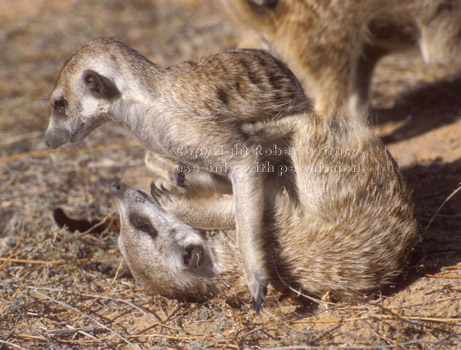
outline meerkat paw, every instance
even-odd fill
[[[187,193],[187,183],[184,172],[172,172],[168,178],[160,177],[156,177],[152,180],[152,184],[154,184],[156,188],[160,189],[163,191],[171,192],[181,194]]]
[[[173,208],[175,204],[175,203],[178,199],[177,198],[178,194],[169,190],[162,185],[158,185],[154,180],[151,184],[151,194],[154,198],[167,213],[171,208]]]
[[[259,316],[262,309],[263,309],[263,305],[267,302],[266,300],[268,281],[264,273],[253,273],[252,276],[247,276],[247,284],[249,288],[252,299],[252,306],[257,314]]]
[[[181,169],[180,164],[172,160],[148,151],[145,155],[145,163],[147,167],[153,175],[154,180],[153,181],[158,188],[163,188],[171,192],[182,193],[186,193],[186,187],[188,186],[185,174]]]

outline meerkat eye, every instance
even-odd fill
[[[52,102],[52,107],[54,111],[58,114],[62,115],[67,105],[67,100],[63,97],[60,98],[53,101]]]
[[[151,225],[150,220],[146,217],[139,215],[135,213],[133,213],[129,215],[129,219],[130,223],[136,230],[141,231],[148,234],[153,238],[157,238],[158,231]]]

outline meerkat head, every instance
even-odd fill
[[[418,3],[418,7],[422,8],[421,12],[416,14],[416,20],[418,24],[419,32],[419,44],[424,60],[429,63],[442,64],[451,64],[459,62],[459,57],[461,53],[461,2],[457,0],[426,0],[424,5]]]
[[[110,105],[120,96],[120,92],[111,76],[114,75],[113,62],[105,56],[109,55],[109,45],[112,41],[100,39],[88,43],[75,52],[67,61],[61,70],[50,98],[52,112],[48,128],[45,135],[45,143],[53,149],[69,141],[80,141],[108,118]]]
[[[215,274],[212,263],[212,254],[206,240],[199,232],[163,211],[160,206],[151,195],[143,191],[135,190],[123,183],[116,183],[111,186],[110,191],[119,210],[121,225],[119,240],[119,247],[127,263],[137,282],[149,292],[179,299],[195,299],[213,295],[213,278]]]

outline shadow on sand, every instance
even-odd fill
[[[394,108],[384,109],[375,109],[370,112],[371,119],[375,124],[380,125],[389,122],[403,122],[403,124],[391,134],[383,137],[383,141],[387,144],[407,139],[424,134],[439,127],[456,122],[461,116],[461,75],[456,77],[428,84],[402,95],[396,102]]]

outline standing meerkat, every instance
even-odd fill
[[[274,195],[274,206],[265,219],[270,223],[262,237],[269,282],[277,290],[320,297],[327,293],[336,300],[351,300],[378,289],[392,281],[404,268],[409,253],[418,236],[418,230],[409,194],[394,161],[380,140],[359,120],[336,118],[334,122],[310,114],[291,116],[278,120],[248,125],[244,128],[256,144],[273,149],[272,141],[291,152],[291,171],[274,171],[266,176],[279,178],[278,184],[270,188]],[[245,265],[235,252],[239,244],[232,226],[234,211],[233,197],[222,198],[205,206],[197,199],[163,191],[153,186],[152,196],[142,191],[137,191],[122,183],[117,183],[110,188],[120,214],[121,225],[119,247],[137,282],[149,292],[182,299],[193,299],[217,296],[232,299],[245,298],[246,284],[242,274]],[[164,211],[168,207],[177,207],[182,219]],[[195,227],[213,226],[222,230],[200,230]]]
[[[310,106],[301,86],[288,68],[268,53],[258,50],[234,50],[164,68],[157,66],[136,51],[113,39],[97,39],[86,44],[76,51],[64,64],[51,95],[52,114],[45,138],[46,145],[54,148],[68,141],[80,141],[103,122],[112,121],[128,129],[149,152],[148,158],[159,157],[162,169],[169,164],[181,164],[198,170],[202,175],[211,170],[209,181],[213,181],[212,174],[231,189],[235,199],[235,219],[239,251],[243,262],[245,276],[256,310],[260,309],[265,296],[268,277],[264,263],[264,251],[261,247],[261,238],[264,226],[265,203],[271,200],[265,196],[263,174],[251,172],[251,168],[260,159],[248,137],[241,130],[241,124],[280,118],[292,113],[297,113],[309,110]]]
[[[330,1],[318,0],[224,0],[231,15],[246,31],[257,35],[268,49],[288,65],[302,83],[309,97],[313,98],[317,112],[325,116],[333,116],[340,107],[347,106],[353,111],[364,114],[367,110],[371,79],[374,68],[379,59],[387,53],[404,48],[418,45],[425,60],[429,63],[452,64],[460,65],[461,43],[461,0],[360,0],[334,0]]]

